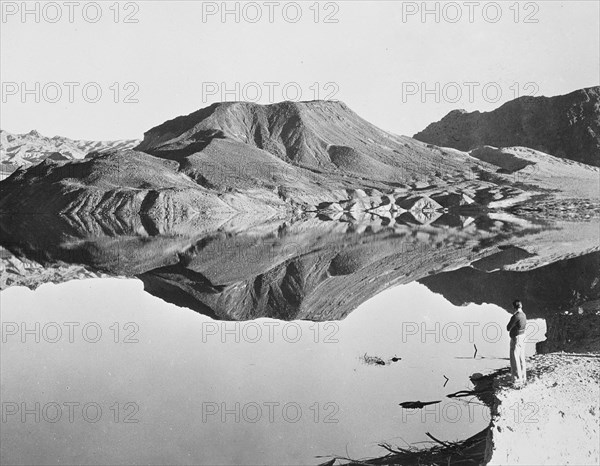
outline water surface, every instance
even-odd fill
[[[35,401],[40,403],[40,423],[31,413],[22,420],[19,414],[8,416],[2,430],[3,462],[19,464],[318,464],[316,456],[331,454],[360,458],[382,454],[377,442],[410,443],[426,440],[425,431],[452,441],[465,438],[483,429],[489,420],[487,408],[444,397],[456,391],[473,388],[468,376],[477,372],[486,372],[507,365],[507,334],[496,334],[509,318],[507,312],[492,304],[456,307],[418,283],[393,288],[368,301],[341,322],[288,322],[266,319],[241,323],[216,321],[146,294],[138,280],[95,279],[44,285],[34,292],[17,286],[2,293],[2,320],[32,329],[39,323],[39,333],[5,335],[2,350],[3,402],[24,402],[35,411]],[[87,421],[77,408],[71,424],[65,403],[97,403],[103,410],[98,422]],[[396,356],[403,359],[385,366],[367,365],[361,358],[365,353],[387,359]],[[444,400],[439,404],[417,411],[402,409],[399,402]],[[543,322],[536,321],[527,353],[534,352],[534,341],[544,335]],[[47,422],[55,417],[50,402],[60,403],[64,416],[55,423]],[[70,343],[67,322],[75,329]],[[57,325],[64,331],[60,339],[55,330]],[[89,417],[95,418],[95,410],[90,407]],[[474,343],[479,353],[474,360]],[[96,328],[103,330],[98,340]]]
[[[339,455],[357,459],[384,455],[380,442],[406,446],[427,440],[426,431],[443,440],[463,440],[487,427],[490,411],[472,398],[447,398],[449,394],[474,388],[469,377],[508,365],[507,310],[515,296],[523,300],[529,319],[527,354],[531,355],[546,332],[544,319],[599,298],[597,228],[592,224],[549,224],[504,214],[452,221],[448,218],[422,225],[355,224],[314,219],[257,226],[240,230],[162,232],[149,236],[102,219],[40,218],[0,219],[6,276],[0,296],[2,325],[2,462],[14,464],[318,464],[322,455]],[[439,401],[420,410],[403,409],[398,403]],[[367,364],[367,358],[379,358],[385,364]],[[104,278],[72,280],[101,274]]]

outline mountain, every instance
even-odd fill
[[[54,160],[76,160],[85,158],[88,153],[101,153],[112,150],[124,150],[132,148],[139,144],[139,140],[99,141],[73,140],[62,136],[47,137],[34,130],[24,134],[14,134],[4,130],[0,130],[0,164],[2,172],[6,174],[12,173],[18,167],[27,167],[38,163],[47,158]]]
[[[508,102],[491,112],[467,112],[463,110],[454,110],[438,122],[432,123],[422,131],[414,135],[415,139],[428,143],[468,151],[484,145],[499,147],[524,146],[556,156],[600,167],[600,85],[575,91],[566,95],[551,97],[538,97],[524,96]]]
[[[508,208],[535,199],[537,208],[543,208],[542,198],[596,198],[598,169],[529,150],[484,148],[467,153],[452,149],[444,149],[409,138],[388,133],[363,120],[340,101],[311,101],[263,105],[241,102],[215,104],[188,115],[170,120],[146,132],[143,141],[133,150],[107,150],[92,159],[57,161],[54,153],[29,170],[20,170],[3,182],[0,213],[37,213],[111,217],[134,224],[133,216],[141,215],[150,231],[172,231],[175,224],[203,223],[208,225],[241,214],[246,215],[245,222],[256,223],[318,210],[336,219],[369,211],[395,218],[404,215],[419,223],[429,223],[442,214],[432,214],[445,208],[482,209]],[[556,185],[556,176],[568,176],[569,184]],[[497,161],[510,156],[511,164],[502,164]]]
[[[230,148],[259,149],[284,162],[319,173],[334,174],[386,182],[441,178],[440,166],[452,175],[465,171],[460,159],[449,158],[443,161],[440,152],[403,136],[397,136],[383,131],[361,118],[343,103],[336,101],[311,101],[307,102],[285,102],[269,105],[262,105],[244,102],[217,103],[193,113],[173,119],[147,131],[142,142],[136,149],[159,157],[182,158],[213,145],[218,152],[225,141],[229,142]]]
[[[447,155],[436,148],[411,139],[385,133],[354,114],[343,104],[336,102],[318,102],[284,103],[265,106],[243,103],[221,103],[167,122],[147,132],[142,143],[133,150],[108,151],[93,159],[59,162],[47,158],[31,169],[19,171],[3,182],[3,196],[0,200],[0,212],[37,212],[111,216],[129,220],[133,214],[142,214],[159,225],[200,215],[207,223],[220,216],[249,213],[262,220],[300,210],[314,209],[322,203],[350,201],[353,196],[367,198],[367,189],[377,206],[383,203],[381,195],[399,190],[409,195],[411,190],[468,181],[472,176],[471,168],[478,160],[459,152]]]

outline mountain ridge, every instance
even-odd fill
[[[413,136],[417,140],[444,147],[450,147],[464,151],[469,151],[478,147],[488,145],[498,147],[524,146],[556,156],[600,167],[600,85],[574,91],[564,95],[550,97],[542,96],[523,96],[505,103],[494,110],[488,112],[453,110],[440,120],[431,124]]]

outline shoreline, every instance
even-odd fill
[[[450,442],[435,439],[439,444],[426,449],[402,448],[385,444],[379,445],[388,452],[385,456],[358,461],[339,457],[321,465],[419,465],[430,464],[503,466],[508,465],[596,465],[600,463],[600,351],[585,353],[571,353],[559,352],[534,355],[528,359],[528,383],[523,389],[514,389],[511,384],[510,368],[503,368],[474,380],[476,396],[491,409],[491,422],[485,429],[471,437],[459,442]]]
[[[515,465],[599,465],[600,461],[600,314],[598,301],[585,304],[585,316],[576,311],[558,315],[548,321],[547,340],[537,344],[538,353],[527,359],[527,385],[520,389],[512,388],[510,367],[505,367],[484,375],[472,377],[473,395],[490,408],[491,421],[486,428],[468,439],[457,442],[434,439],[438,445],[423,449],[414,447],[402,448],[385,444],[379,445],[388,452],[385,456],[358,461],[339,457],[325,464],[413,465],[434,464],[464,465],[475,464],[494,466]]]

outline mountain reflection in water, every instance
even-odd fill
[[[342,319],[368,299],[395,285],[420,281],[455,304],[493,302],[507,309],[516,294],[539,316],[599,298],[597,223],[547,223],[498,213],[480,214],[468,219],[446,213],[427,225],[396,223],[392,229],[377,221],[366,222],[324,221],[316,217],[293,221],[276,220],[266,224],[247,226],[231,221],[215,231],[200,231],[190,227],[149,236],[135,231],[135,222],[124,226],[115,219],[33,216],[0,217],[1,244],[18,257],[39,262],[49,267],[59,264],[78,264],[113,275],[136,277],[143,281],[146,291],[167,301],[221,320],[246,320],[266,317],[284,320],[302,319],[317,321]]]

